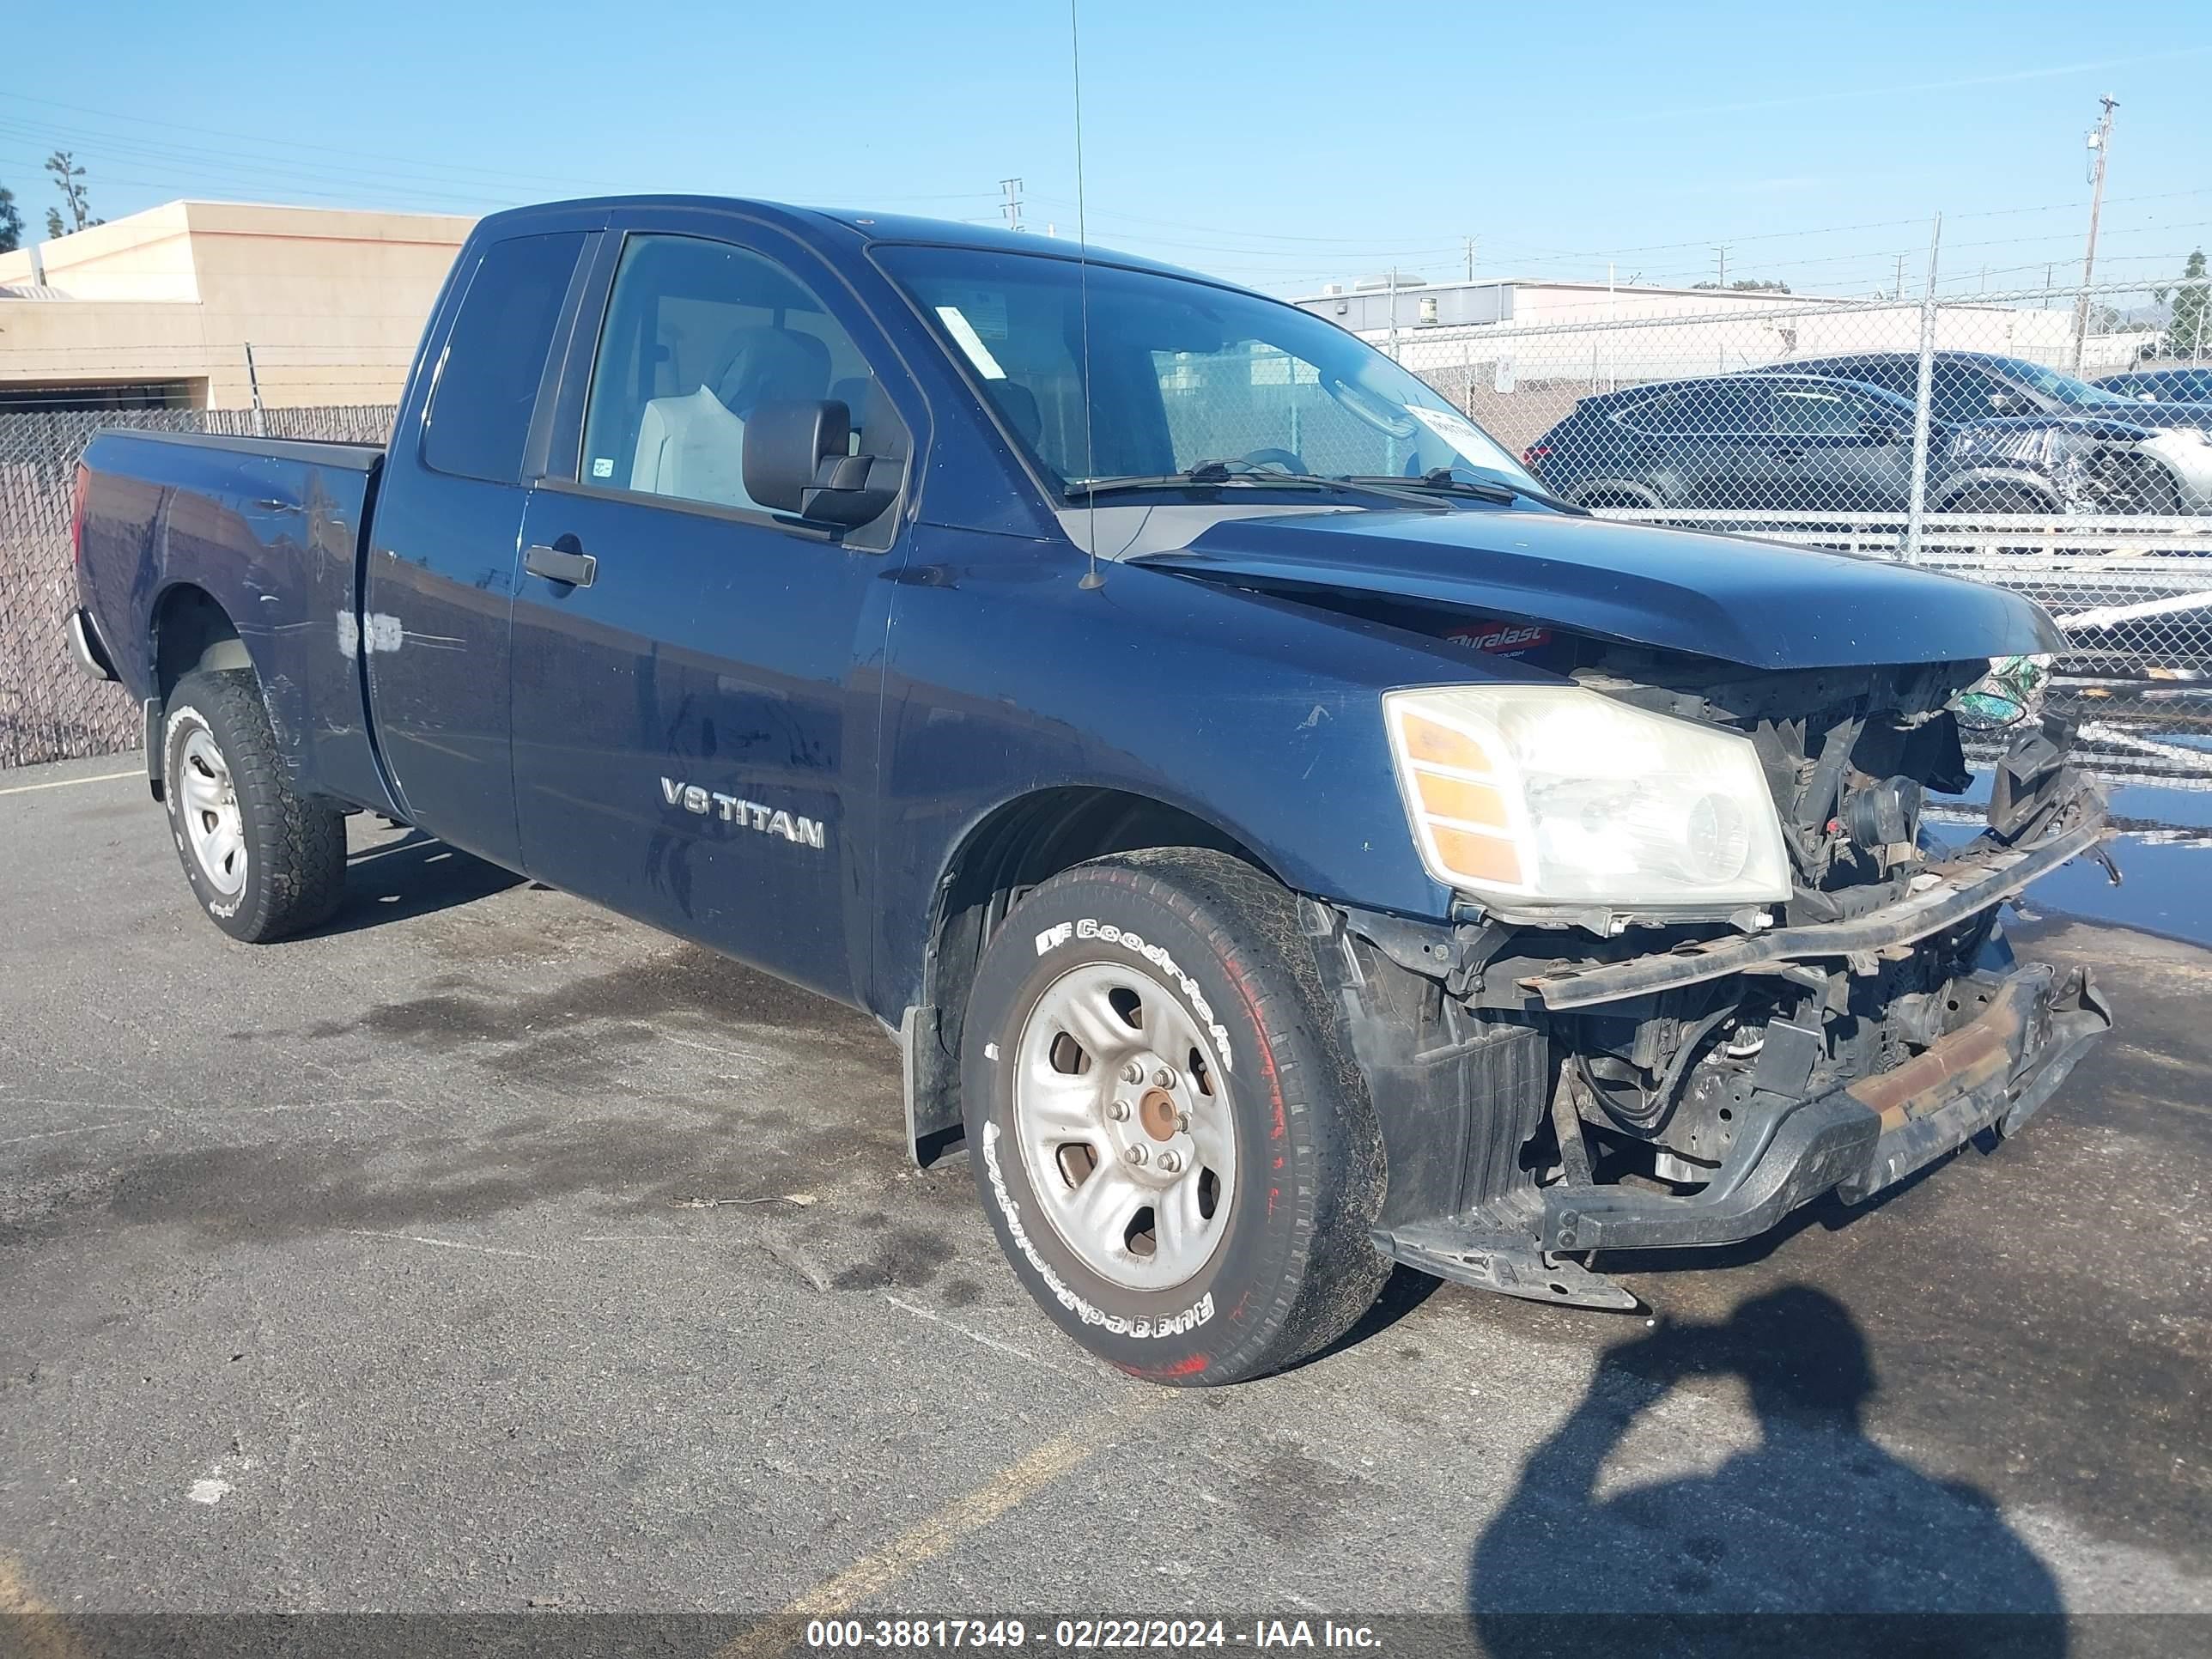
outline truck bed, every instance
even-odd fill
[[[117,677],[154,719],[168,689],[211,648],[201,624],[209,600],[231,619],[259,677],[279,746],[300,788],[381,809],[391,805],[368,733],[358,641],[361,551],[385,455],[380,447],[340,442],[113,430],[97,434],[86,453],[78,562],[79,595]]]

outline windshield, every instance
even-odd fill
[[[1037,461],[1064,490],[1115,478],[1161,478],[1222,462],[1240,479],[1283,471],[1328,477],[1453,476],[1540,489],[1510,454],[1421,380],[1358,338],[1297,307],[1199,282],[1054,257],[946,247],[890,246],[881,256]],[[1083,290],[1088,287],[1087,373]]]
[[[2134,401],[2064,374],[2025,360],[2001,360],[2004,371],[2026,382],[2044,395],[2071,407],[2109,406]]]

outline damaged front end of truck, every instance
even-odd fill
[[[1431,854],[1489,880],[1445,927],[1307,900],[1304,911],[1382,1124],[1391,1173],[1376,1244],[1397,1261],[1458,1283],[1572,1306],[1631,1309],[1634,1297],[1591,1265],[1601,1252],[1725,1244],[1754,1237],[1822,1194],[1862,1203],[1971,1140],[1989,1145],[2022,1128],[2112,1021],[2089,972],[2014,961],[1998,919],[2007,900],[2074,857],[2111,864],[2103,799],[2069,758],[2071,732],[2021,708],[1992,776],[1983,828],[1961,845],[1939,839],[1925,821],[1928,800],[1969,791],[1959,709],[1988,706],[1987,658],[1872,668],[1764,672],[1686,653],[1547,635],[1537,643],[1549,672],[1614,710],[1734,735],[1721,759],[1754,767],[1774,809],[1774,842],[1717,796],[1686,797],[1688,858],[1729,874],[1711,906],[1516,902],[1512,847],[1531,796],[1492,787],[1514,739],[1510,699],[1424,702],[1395,715],[1409,808]],[[1547,835],[1628,835],[1598,790]],[[1684,760],[1692,793],[1715,759]]]

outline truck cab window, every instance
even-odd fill
[[[744,422],[763,402],[836,398],[846,402],[864,445],[871,422],[881,426],[890,418],[867,364],[845,331],[809,290],[780,264],[729,244],[675,234],[630,237],[616,276],[598,351],[583,436],[581,482],[725,507],[757,507],[743,486]]]
[[[441,473],[504,483],[517,483],[556,316],[563,303],[585,237],[580,231],[514,238],[491,244],[471,276],[439,365],[421,450],[423,465]]]

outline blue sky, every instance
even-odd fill
[[[1947,287],[2027,287],[2077,270],[2087,202],[2083,141],[2102,91],[2120,98],[2099,275],[2162,276],[2212,233],[2212,4],[2149,1],[2121,10],[2071,3],[1788,5],[1184,4],[1081,0],[1084,133],[1091,238],[1286,293],[1395,266],[1439,279],[1464,270],[1464,238],[1475,236],[1477,275],[1697,281],[1728,243],[1729,276],[1780,276],[1801,289],[1857,293],[1893,282],[1899,252],[1917,287],[1932,213],[1944,210]],[[565,194],[664,188],[995,219],[1000,178],[1024,178],[1027,224],[1073,234],[1078,213],[1068,18],[1065,3],[599,3],[130,6],[80,3],[14,9],[0,80],[0,172],[35,230],[53,196],[38,163],[52,147],[73,148],[105,217],[183,195],[469,211]]]

